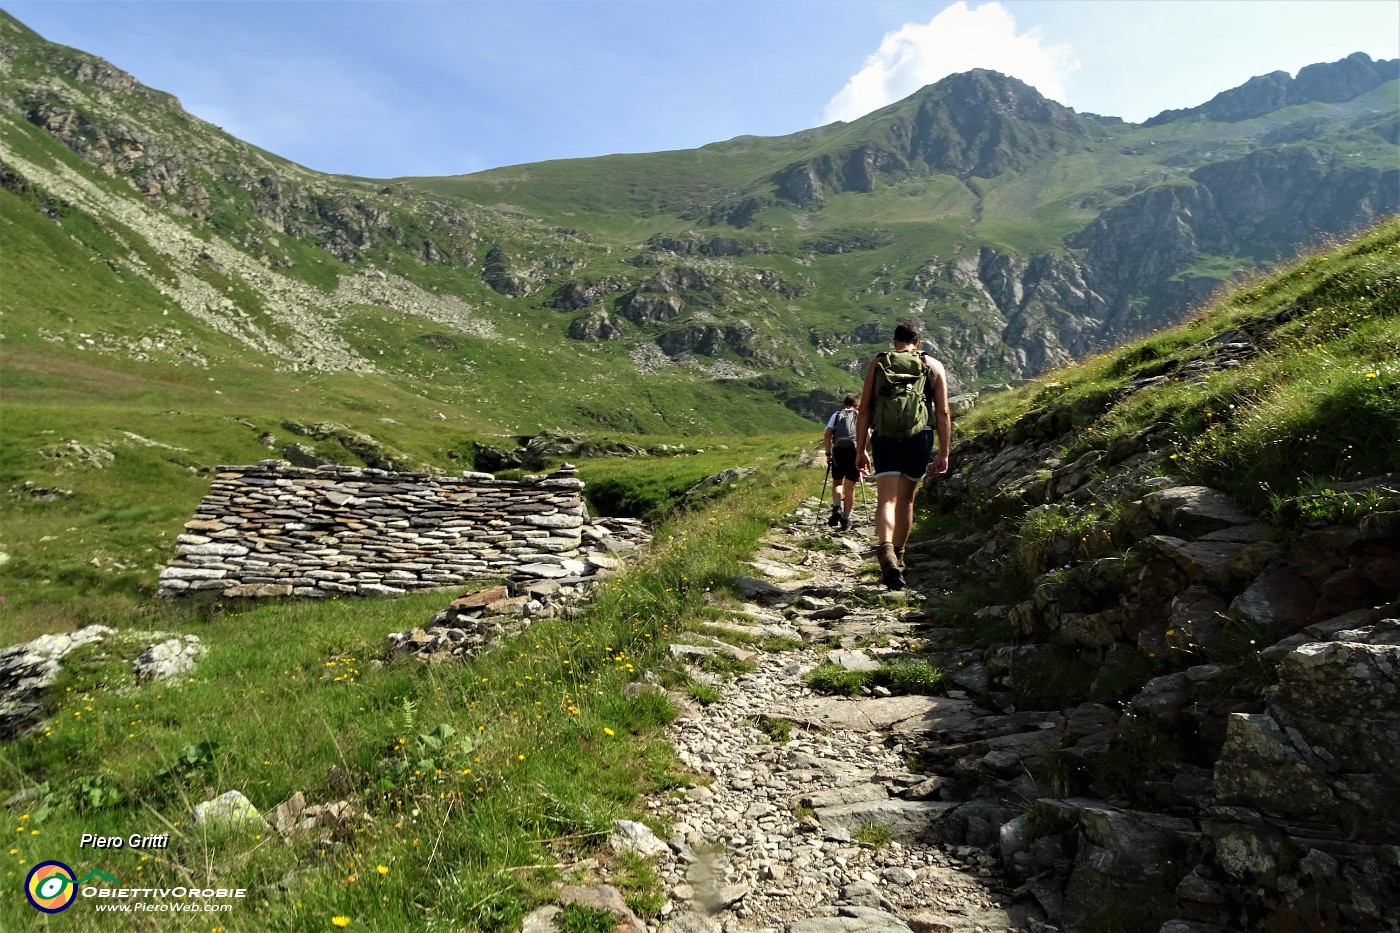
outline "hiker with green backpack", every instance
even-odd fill
[[[881,579],[891,590],[904,587],[904,547],[912,526],[914,497],[921,478],[946,474],[951,440],[951,422],[945,369],[939,361],[921,351],[922,339],[915,325],[906,321],[896,327],[892,341],[893,351],[877,354],[867,369],[856,428],[857,470],[868,472],[873,461],[877,493],[875,524]],[[937,454],[933,453],[933,434],[936,427],[938,443]]]

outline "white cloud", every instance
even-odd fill
[[[828,102],[823,113],[823,122],[852,120],[903,98],[948,75],[979,68],[998,71],[1028,83],[1048,98],[1065,100],[1064,81],[1079,67],[1070,44],[1046,44],[1035,29],[1017,35],[1015,19],[998,1],[971,8],[965,0],[958,0],[926,23],[909,23],[884,37],[877,51],[868,57],[862,69]]]

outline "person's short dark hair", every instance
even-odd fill
[[[896,326],[894,333],[894,340],[904,343],[919,343],[922,338],[917,327],[913,322],[905,321]]]
[[[843,401],[843,407],[847,408],[856,407],[859,402],[859,397],[855,394],[847,394]]]

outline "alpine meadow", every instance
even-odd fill
[[[0,10],[0,620],[0,797],[5,806],[0,930],[762,931],[1388,931],[1400,913],[1400,620],[1400,63],[1362,55],[1263,76],[1140,124],[1069,109],[993,70],[957,73],[867,116],[782,137],[744,136],[690,150],[544,162],[458,176],[370,179],[320,174],[236,139],[96,56],[52,44]],[[954,418],[950,473],[920,488],[903,591],[884,588],[873,555],[874,484],[863,484],[850,530],[827,527],[822,429],[906,319],[947,369]],[[487,500],[490,520],[461,517]]]

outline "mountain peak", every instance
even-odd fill
[[[1282,70],[1251,78],[1242,85],[1220,93],[1206,103],[1192,108],[1165,111],[1146,121],[1144,126],[1155,126],[1177,121],[1200,119],[1231,122],[1254,118],[1284,107],[1311,102],[1338,103],[1350,100],[1400,76],[1400,59],[1374,61],[1364,52],[1356,52],[1336,62],[1312,64],[1301,69],[1295,79]]]
[[[960,178],[991,177],[1026,166],[1083,134],[1080,119],[1072,110],[1050,100],[1019,79],[988,69],[976,69],[948,76],[887,107],[852,122],[838,147],[790,163],[771,177],[780,196],[809,210],[819,206],[827,195],[847,191],[873,192],[879,176],[891,177],[931,171],[950,174]]]
[[[1019,79],[993,70],[979,68],[950,75],[920,90],[905,100],[923,106],[936,101],[945,101],[949,107],[962,111],[981,109],[1033,123],[1051,122],[1072,111],[1062,105],[1048,99],[1032,86]]]

